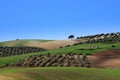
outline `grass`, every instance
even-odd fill
[[[4,69],[0,70],[0,75],[6,76],[7,77],[11,77],[12,79],[13,80],[120,80],[120,70],[104,69],[88,68],[81,68],[69,67],[71,68],[64,67],[60,68],[62,67],[55,67],[49,68],[51,67],[44,68],[40,68],[40,67],[38,68],[16,68],[12,69],[14,68]]]
[[[90,44],[84,44],[73,46],[67,47],[60,49],[53,50],[40,52],[36,53],[33,53],[21,55],[12,56],[8,57],[4,57],[0,58],[0,66],[2,66],[6,64],[13,63],[19,62],[18,61],[28,57],[31,55],[36,55],[49,53],[54,54],[61,54],[65,53],[63,54],[70,53],[74,53],[79,54],[77,53],[81,54],[84,53],[88,54],[92,54],[103,51],[110,49],[120,49],[120,43],[108,43],[110,44],[106,43],[108,44],[104,43],[94,43]],[[92,47],[90,46],[98,46],[101,48],[99,49],[89,50],[88,48]],[[79,49],[82,48],[87,49],[85,50],[77,50]],[[117,46],[113,48],[110,46],[114,45]]]
[[[23,39],[19,40],[14,40],[10,41],[0,42],[0,46],[27,46],[27,44],[29,44],[31,42],[45,42],[54,41],[52,40],[48,40],[36,39]]]
[[[103,51],[111,49],[120,49],[120,42],[118,43],[108,43],[110,44],[106,43],[95,43],[83,44],[72,46],[59,49],[48,51],[46,51],[52,54],[60,54],[65,53],[63,54],[70,53],[82,54],[83,53],[88,54],[92,54]],[[90,50],[90,46],[91,48],[93,46],[99,46],[99,49],[96,49]],[[112,47],[110,46],[115,45],[115,47]],[[78,50],[80,49],[85,49],[83,50]]]
[[[25,58],[26,58],[31,55],[37,55],[41,53],[31,53],[29,54],[19,55],[7,57],[4,57],[0,58],[0,66],[4,66],[6,64],[15,63]]]

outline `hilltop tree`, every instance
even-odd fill
[[[73,39],[74,37],[74,35],[71,35],[67,38],[69,39]]]

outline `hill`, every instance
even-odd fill
[[[13,47],[24,46],[28,46],[26,45],[32,42],[37,43],[35,44],[40,43],[42,43],[51,41],[55,41],[53,40],[48,40],[34,39],[18,39],[9,41],[0,42],[0,46],[8,46]]]
[[[104,33],[100,34],[92,35],[87,36],[77,37],[77,39],[69,40],[29,40],[31,39],[27,40],[19,40],[19,39],[11,41],[1,42],[0,41],[0,46],[10,46],[14,47],[17,46],[15,47],[22,46],[27,46],[38,47],[50,50],[54,50],[60,48],[60,47],[64,47],[68,45],[72,45],[82,43],[93,43],[97,42],[95,43],[100,42],[120,42],[120,32],[116,32],[118,33],[112,33],[102,34]]]
[[[94,35],[87,37],[83,37],[78,39],[70,40],[55,40],[57,41],[49,40],[19,40],[3,42],[0,43],[0,46],[8,46],[7,48],[5,47],[1,47],[5,49],[0,51],[11,51],[15,50],[17,54],[23,47],[27,46],[27,51],[29,54],[13,55],[9,56],[1,56],[0,59],[0,80],[57,80],[83,80],[120,80],[120,76],[119,78],[120,72],[120,64],[119,66],[120,60],[120,35],[117,33],[112,33],[110,34],[103,34],[101,35],[105,37],[104,38],[99,35],[94,36]],[[80,65],[81,66],[76,66],[76,64],[78,65],[78,63],[75,62],[79,60],[78,57],[76,60],[76,57],[80,56],[80,60],[83,53],[86,54],[87,54],[87,58],[88,58],[91,65],[91,68],[81,68],[82,66]],[[53,61],[57,59],[58,62],[59,60],[63,63],[70,63],[72,65],[71,66],[67,66],[64,64],[64,66],[61,66],[61,63],[56,66],[57,67],[53,67],[48,63],[51,62],[52,64],[52,66],[55,62]],[[34,66],[36,63],[41,61],[41,59],[43,64],[45,60],[45,66]],[[39,52],[38,46],[39,48],[40,46],[40,50],[44,48],[49,50],[45,51]],[[28,66],[24,66],[23,64],[27,62]],[[22,61],[22,65],[16,66],[19,62],[21,64]],[[38,52],[34,52],[33,50],[38,50]],[[75,63],[74,68],[73,65],[71,63]],[[12,47],[16,48],[11,50],[10,48],[14,48]],[[25,50],[26,52],[26,49],[23,49],[23,51]],[[61,55],[62,55],[62,57],[58,57]],[[117,69],[118,70],[113,70],[113,69]],[[84,66],[87,67],[86,64]],[[31,64],[31,66],[28,65]],[[48,55],[50,54],[51,56]],[[37,63],[40,64],[42,63]],[[30,50],[30,54],[29,52]]]
[[[87,42],[120,42],[120,32],[115,32],[117,33],[109,33],[103,34],[105,33],[100,34],[92,35],[87,36],[77,37],[77,39],[85,39],[89,41]]]
[[[26,54],[13,56],[7,57],[1,57],[0,60],[0,66],[6,65],[7,64],[11,64],[12,62],[12,64],[20,61],[24,59],[29,57],[30,56],[38,55],[43,54],[49,54],[47,53],[54,54],[59,54],[57,55],[62,54],[66,54],[70,53],[75,54],[81,54],[85,53],[86,54],[93,55],[104,51],[112,49],[117,50],[119,50],[120,48],[120,43],[88,43],[84,44],[80,44],[66,47],[65,47],[54,50],[46,51],[35,53]],[[92,57],[93,62],[94,60],[96,59]],[[96,48],[97,45],[98,48]],[[114,48],[113,46],[114,44]],[[114,52],[113,53],[114,55]]]
[[[108,50],[94,54],[90,56],[88,56],[91,62],[91,64],[93,67],[100,68],[109,68],[116,69],[120,69],[120,64],[119,66],[120,60],[120,49],[116,50]]]
[[[47,68],[16,68],[4,69],[0,70],[0,79],[3,80],[57,80],[55,79],[60,80],[120,80],[120,70],[116,70],[104,69],[86,68],[76,68],[74,67],[68,68],[62,67],[64,68],[56,67],[58,68],[54,67],[50,68],[49,67]]]
[[[86,40],[80,39],[78,40],[17,40],[2,42],[0,42],[0,46],[10,46],[14,47],[23,46],[27,46],[38,47],[51,50],[56,49],[57,49],[62,46],[63,47],[67,45],[72,45],[76,43],[84,42]]]

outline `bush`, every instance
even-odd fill
[[[115,47],[115,45],[110,46],[113,47]]]
[[[67,45],[64,47],[70,47],[72,45]]]
[[[62,46],[58,48],[64,48]]]

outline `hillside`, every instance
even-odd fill
[[[15,47],[20,46],[27,46],[38,47],[51,50],[56,49],[57,49],[62,46],[63,47],[67,45],[72,45],[76,43],[85,42],[85,40],[81,39],[77,40],[54,40],[56,41],[52,40],[17,40],[4,42],[0,42],[0,46],[15,46],[13,47],[17,46]]]
[[[114,33],[107,35],[108,34],[101,35],[105,38],[101,39],[100,35],[94,35],[87,37],[83,37],[78,39],[68,40],[55,40],[57,41],[49,40],[19,40],[3,42],[0,43],[1,48],[0,49],[0,55],[1,53],[0,62],[0,80],[57,80],[85,80],[120,80],[120,76],[119,78],[120,72],[120,64],[119,66],[120,60],[120,35],[115,33]],[[83,53],[88,58],[83,58]],[[5,53],[5,55],[4,56],[1,54]],[[16,53],[15,54],[15,55],[12,54]],[[47,49],[49,50],[44,50]],[[20,52],[21,54],[18,53]],[[88,67],[90,68],[85,68]]]
[[[5,57],[17,55],[21,55],[30,53],[41,52],[47,50],[42,48],[36,47],[22,46],[16,47],[7,47],[9,46],[2,47],[1,45],[0,50],[0,57]]]
[[[120,70],[114,70],[106,69],[102,69],[86,68],[72,68],[74,67],[68,68],[63,67],[65,68],[56,67],[58,68],[54,67],[50,68],[49,67],[47,68],[16,68],[4,69],[0,70],[0,80],[120,80]]]
[[[18,39],[9,41],[0,42],[0,46],[10,46],[14,47],[17,46],[15,47],[22,46],[28,46],[26,45],[32,42],[37,43],[35,44],[40,43],[42,43],[51,41],[55,41],[53,40],[48,40],[34,39]]]
[[[47,54],[47,53],[54,54],[59,54],[57,55],[61,54],[65,54],[69,53],[76,54],[83,54],[83,53],[87,54],[92,55],[96,53],[96,54],[101,52],[106,51],[111,49],[118,50],[120,49],[120,43],[88,43],[90,44],[87,43],[85,44],[80,44],[66,47],[57,49],[55,50],[46,51],[35,53],[26,54],[22,55],[19,55],[7,57],[1,57],[0,60],[0,66],[4,66],[3,65],[12,63],[12,64],[20,61],[24,59],[29,57],[30,56],[34,55]],[[93,62],[95,58],[92,57]],[[116,47],[111,47],[114,45]],[[96,48],[97,45],[99,48]]]
[[[116,50],[109,50],[97,53],[90,56],[88,56],[91,62],[91,64],[93,67],[100,68],[109,68],[116,69],[120,69],[120,49]]]
[[[103,34],[105,33],[93,35],[85,36],[77,37],[77,39],[85,39],[89,41],[87,42],[120,42],[120,32],[115,32],[117,33],[109,33]]]
[[[88,43],[103,42],[120,42],[120,32],[116,32],[118,33],[112,33],[102,34],[104,33],[100,34],[92,35],[87,36],[77,37],[77,39],[69,40],[32,40],[30,39],[26,40],[28,39],[24,40],[18,40],[20,39],[16,40],[3,42],[0,42],[0,46],[13,46],[11,47],[15,46],[13,47],[17,46],[15,47],[20,46],[27,46],[38,47],[50,50],[54,50],[60,48],[60,47],[64,47],[68,45],[72,45],[82,43]]]

